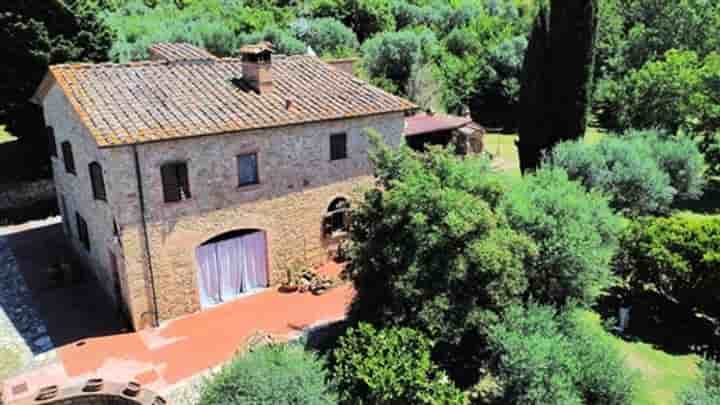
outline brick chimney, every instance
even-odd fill
[[[247,45],[242,47],[239,52],[242,60],[243,80],[261,94],[266,93],[271,91],[273,87],[271,68],[272,64],[272,44],[268,42],[262,42],[255,45]]]
[[[358,58],[347,58],[343,59],[334,59],[325,61],[336,69],[343,71],[351,75],[355,74],[354,73],[354,65]]]

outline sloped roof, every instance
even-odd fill
[[[436,132],[447,131],[457,129],[474,123],[469,117],[462,117],[433,113],[435,114],[419,113],[405,119],[405,129],[403,133],[406,136],[412,136]]]
[[[395,112],[414,110],[416,106],[408,101],[380,90],[312,56],[291,56],[272,63],[273,87],[269,92],[258,93],[242,80],[242,63],[239,59],[224,58],[193,60],[138,62],[126,64],[76,64],[51,66],[49,75],[60,87],[100,147],[105,147],[174,139],[195,136],[217,134]]]

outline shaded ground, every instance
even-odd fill
[[[126,325],[93,277],[85,276],[76,281],[59,284],[50,280],[47,269],[52,265],[64,260],[74,263],[73,256],[67,243],[60,223],[40,223],[28,223],[23,226],[7,228],[11,231],[4,234],[6,239],[32,297],[32,304],[45,322],[50,337],[56,347],[88,337],[102,336],[122,332]]]
[[[51,218],[40,221],[35,221],[16,226],[0,227],[0,379],[10,376],[27,369],[55,362],[55,348],[87,337],[102,336],[120,332],[125,325],[92,277],[86,277],[80,282],[60,285],[49,278],[47,271],[51,263],[55,263],[64,257],[72,258],[58,218]]]

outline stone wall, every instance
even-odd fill
[[[162,397],[149,390],[142,388],[139,384],[132,382],[125,384],[106,382],[101,379],[91,379],[82,385],[64,387],[52,386],[44,387],[33,396],[20,400],[7,403],[7,405],[166,405],[167,401]]]
[[[358,196],[357,187],[370,182],[371,169],[367,154],[368,144],[366,129],[373,128],[383,134],[387,143],[396,146],[400,144],[404,120],[402,113],[384,115],[208,137],[200,137],[167,142],[148,143],[136,146],[144,194],[154,281],[161,321],[199,310],[195,248],[210,238],[232,230],[255,229],[264,231],[268,242],[270,281],[274,285],[281,281],[287,264],[298,260],[310,264],[318,264],[327,259],[327,250],[332,241],[323,240],[322,220],[331,201],[340,196],[351,198]],[[128,298],[135,328],[148,326],[153,309],[147,259],[144,255],[144,234],[140,220],[139,195],[135,175],[133,147],[110,148],[110,171],[114,186],[110,197],[114,205],[122,208],[117,214],[124,254],[124,272],[128,285]],[[167,204],[163,201],[160,168],[163,164],[174,161],[187,161],[192,199]],[[236,155],[257,151],[260,184],[238,188]],[[330,161],[330,134],[345,132],[348,137],[348,159]]]
[[[21,208],[29,206],[41,201],[53,200],[56,198],[54,185],[52,179],[44,179],[29,182],[25,182],[0,185],[0,210]]]
[[[118,253],[117,239],[113,231],[113,210],[111,206],[112,200],[104,201],[94,200],[88,166],[92,162],[97,161],[103,167],[106,187],[110,188],[112,183],[107,171],[109,154],[98,148],[96,143],[87,130],[80,122],[77,114],[56,84],[44,100],[43,108],[46,123],[54,129],[57,148],[57,157],[51,157],[53,176],[59,209],[62,216],[64,229],[75,252],[86,268],[91,269],[108,295],[115,300],[110,252]],[[61,145],[65,141],[70,141],[75,162],[76,174],[66,172],[62,156]],[[90,242],[90,251],[86,249],[78,239],[76,212],[80,214],[87,223]]]

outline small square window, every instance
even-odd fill
[[[259,184],[259,180],[257,158],[257,153],[247,154],[237,156],[238,169],[239,187],[251,185]]]
[[[330,140],[330,160],[336,160],[343,159],[347,158],[347,133],[340,133],[331,135]]]

